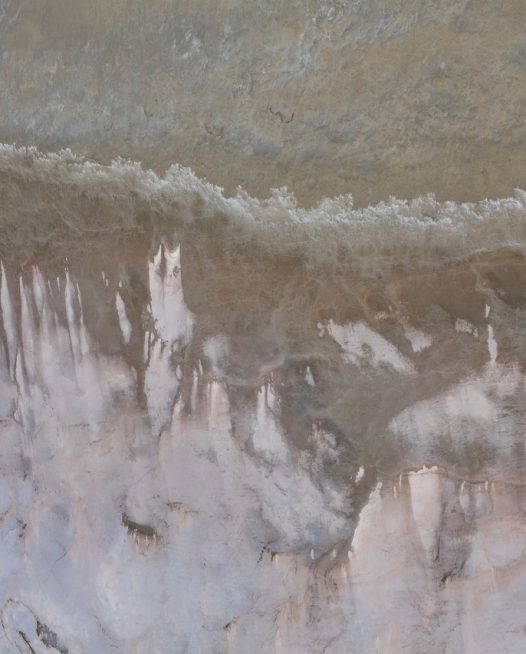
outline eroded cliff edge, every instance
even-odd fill
[[[104,167],[66,153],[49,156],[4,145],[0,151],[1,230],[0,249],[0,515],[2,571],[0,643],[5,651],[114,652],[331,653],[414,652],[512,652],[525,646],[523,618],[526,601],[524,460],[526,199],[522,191],[507,199],[460,205],[425,197],[354,210],[350,197],[325,200],[309,212],[298,208],[292,195],[281,192],[261,202],[242,192],[232,199],[177,165],[163,177],[126,162]]]

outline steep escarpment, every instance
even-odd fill
[[[2,540],[1,641],[6,650],[76,652],[364,652],[512,652],[523,646],[522,614],[525,605],[524,530],[525,259],[524,196],[470,204],[442,203],[430,196],[354,209],[350,196],[327,199],[306,211],[283,189],[260,201],[241,191],[232,198],[177,165],[162,177],[124,160],[105,167],[66,152],[44,157],[35,150],[4,146],[0,153],[2,206],[0,248],[0,507]]]

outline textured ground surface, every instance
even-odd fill
[[[306,203],[339,193],[352,192],[360,205],[386,199],[392,194],[408,198],[433,191],[441,199],[468,200],[509,195],[515,186],[523,186],[526,173],[524,108],[526,100],[525,6],[523,0],[496,2],[489,0],[355,0],[267,2],[252,0],[153,0],[146,4],[139,0],[2,0],[0,7],[0,141],[32,145],[52,151],[67,146],[103,161],[123,155],[162,171],[175,161],[233,192],[239,184],[255,195],[266,196],[270,187],[288,186]]]

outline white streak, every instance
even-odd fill
[[[116,309],[118,316],[119,324],[124,341],[127,345],[130,341],[132,332],[132,328],[131,324],[128,319],[124,302],[119,292],[116,295]]]
[[[330,320],[326,327],[328,333],[342,348],[347,359],[352,363],[359,365],[367,362],[374,366],[387,365],[402,373],[415,373],[414,365],[397,350],[395,346],[362,322],[339,325]]]

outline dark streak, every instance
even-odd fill
[[[288,124],[292,122],[294,118],[295,114],[294,110],[288,119],[287,119],[281,111],[277,110],[273,110],[271,106],[269,104],[268,106],[268,110],[271,114],[271,115],[279,117],[281,122],[284,124]]]
[[[18,630],[18,633],[21,637],[29,649],[32,654],[35,654],[35,651],[31,645],[30,642],[24,632],[20,630]]]
[[[141,535],[147,538],[158,538],[158,535],[155,529],[148,525],[144,525],[136,522],[132,520],[124,513],[122,515],[122,524],[127,528],[129,532],[135,535]]]

